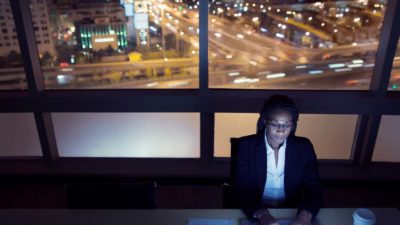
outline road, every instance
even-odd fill
[[[224,88],[250,88],[345,89],[367,89],[370,82],[364,82],[371,77],[378,42],[356,43],[328,48],[300,48],[278,39],[272,38],[254,30],[250,27],[244,25],[239,21],[229,21],[220,17],[210,14],[208,35],[209,47],[209,74],[210,86]],[[134,62],[121,62],[72,65],[65,68],[43,68],[45,83],[48,88],[198,88],[198,57],[197,53],[189,58],[172,58],[156,60],[146,60]],[[187,11],[185,15],[180,11],[176,10],[174,4],[166,4],[164,8],[166,17],[162,21],[165,31],[173,34],[191,44],[194,49],[199,48],[198,29],[198,12],[194,10]],[[23,68],[5,72],[0,77],[0,81],[13,78],[17,76],[20,78],[24,76]],[[280,14],[274,14],[273,17],[280,17]]]

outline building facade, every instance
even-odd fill
[[[46,0],[30,0],[30,5],[32,18],[32,22],[34,27],[35,35],[39,53],[41,56],[47,52],[54,56],[55,52],[54,45],[52,40],[49,19],[49,15]],[[14,23],[10,4],[10,0],[0,0],[0,56],[7,56],[10,52],[14,51],[18,53],[20,52],[17,35]]]
[[[127,46],[127,20],[125,16],[125,10],[119,1],[112,1],[108,2],[104,1],[87,1],[84,3],[76,3],[72,15],[76,29],[76,38],[81,49],[89,49],[98,50],[104,47],[98,47],[101,46],[110,46],[115,49],[124,50]],[[97,49],[92,47],[97,46]],[[102,43],[100,45],[95,43]]]

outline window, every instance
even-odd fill
[[[351,149],[359,151],[360,143],[374,142],[373,136],[358,129],[371,116],[387,114],[382,119],[372,162],[397,161],[395,138],[385,135],[400,113],[395,106],[400,104],[398,93],[392,92],[376,95],[367,90],[375,63],[375,52],[384,53],[386,49],[377,49],[380,29],[393,31],[398,27],[388,19],[381,25],[384,16],[393,17],[394,1],[363,5],[366,1],[337,2],[305,3],[282,6],[255,3],[238,7],[225,5],[234,1],[211,0],[209,10],[207,1],[177,4],[172,1],[154,1],[151,13],[143,11],[132,14],[124,0],[124,7],[109,5],[107,0],[95,7],[82,7],[82,15],[76,11],[49,13],[57,9],[56,1],[46,1],[44,12],[31,10],[32,23],[46,22],[48,29],[35,32],[37,40],[48,44],[28,47],[37,47],[42,70],[30,70],[39,75],[30,77],[36,79],[42,74],[47,89],[91,89],[83,91],[58,91],[46,90],[42,96],[34,90],[18,92],[1,91],[2,112],[33,112],[40,115],[50,112],[58,149],[61,157],[172,158],[177,150],[180,158],[190,158],[169,161],[174,167],[176,162],[192,163],[189,168],[200,167],[199,171],[182,171],[186,175],[205,175],[215,171],[214,177],[223,177],[228,171],[228,160],[212,158],[229,157],[229,138],[254,133],[258,110],[265,98],[274,93],[283,93],[295,98],[302,113],[297,134],[311,139],[320,159],[337,159],[335,166],[351,159]],[[22,89],[27,87],[19,47],[9,44],[0,53],[9,52],[0,59],[0,89]],[[92,89],[147,88],[197,88],[206,77],[210,85],[201,85],[201,90],[96,90]],[[338,32],[329,33],[332,43],[323,41],[323,30],[335,25]],[[360,78],[344,83],[342,79],[350,80],[348,71],[362,71]],[[96,9],[114,14],[104,18],[92,18]],[[199,76],[199,62],[209,66],[206,71]],[[208,31],[198,29],[206,25],[204,15],[209,15]],[[224,90],[233,88],[254,89],[286,89],[282,90]],[[369,155],[356,153],[356,159],[364,157],[366,162],[370,162]],[[28,113],[40,131],[43,124]],[[107,173],[112,170],[106,162],[101,168]],[[377,131],[378,122],[373,121],[371,134]],[[257,54],[264,46],[269,48],[265,55]],[[199,44],[208,44],[208,49],[202,48],[199,58]],[[7,28],[15,30],[12,22],[6,21]],[[272,40],[274,44],[261,44],[263,40]],[[385,79],[390,71],[379,71]],[[333,21],[322,25],[320,19]],[[388,35],[384,34],[381,41],[388,41]],[[127,162],[148,160],[122,159]],[[141,25],[147,29],[133,29]],[[25,5],[26,1],[13,1]],[[359,22],[362,26],[349,26]],[[287,49],[295,50],[292,56]],[[85,158],[91,163],[97,160]],[[385,63],[390,59],[381,57]],[[25,28],[17,24],[18,30]],[[147,18],[149,23],[141,24]],[[54,172],[49,166],[47,172]],[[305,58],[295,57],[304,54]]]
[[[0,157],[23,156],[41,156],[42,154],[39,140],[34,119],[32,113],[0,113],[0,123],[3,126],[0,126],[0,132],[1,146]]]
[[[197,10],[190,10],[185,7],[169,7],[166,2],[154,1],[152,7],[147,4],[143,6],[142,11],[135,11],[132,3],[117,4],[110,2],[77,4],[76,8],[67,9],[68,13],[55,13],[55,18],[50,20],[49,8],[59,10],[56,1],[43,5],[44,9],[30,14],[34,15],[41,15],[41,18],[32,18],[33,22],[44,24],[51,24],[55,31],[54,40],[51,47],[39,49],[39,55],[46,56],[41,61],[43,67],[52,66],[55,72],[44,77],[47,89],[84,89],[88,88],[109,89],[191,89],[198,88],[198,62],[199,44],[198,15]],[[59,83],[55,82],[58,75],[65,75],[73,78],[69,82]],[[43,26],[40,31],[43,36],[53,36],[48,26]],[[96,13],[105,15],[101,17],[95,17]],[[105,63],[110,66],[104,67],[100,66]],[[37,3],[30,3],[36,7]]]
[[[199,158],[200,154],[200,137],[199,128],[200,118],[198,113],[53,113],[54,127],[58,145],[60,156],[65,157],[132,157],[163,158],[167,157],[178,158]]]
[[[385,3],[367,4],[363,1],[352,1],[348,4],[328,1],[323,1],[312,4],[295,4],[291,5],[269,4],[263,1],[244,1],[239,4],[234,1],[225,1],[213,0],[210,5],[209,12],[209,85],[214,88],[265,89],[343,89],[347,90],[368,89],[370,84],[381,27],[385,10]]]
[[[380,124],[378,136],[376,142],[373,156],[372,160],[375,161],[396,162],[400,162],[400,153],[399,148],[400,142],[397,134],[400,132],[400,116],[394,116],[384,115],[381,120],[381,124]]]

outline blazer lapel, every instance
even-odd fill
[[[261,132],[261,134],[257,135],[255,152],[257,173],[257,185],[259,192],[262,195],[264,191],[264,188],[266,180],[266,171],[267,167],[266,162],[267,164],[266,155],[266,148],[264,136],[264,132]]]

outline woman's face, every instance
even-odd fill
[[[293,126],[292,116],[290,112],[283,110],[277,110],[268,118],[266,118],[267,139],[271,147],[275,147],[279,146],[286,140],[290,133]]]

